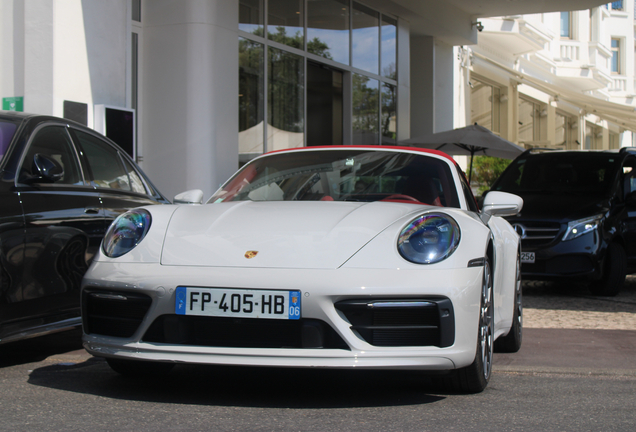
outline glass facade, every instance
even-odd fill
[[[278,0],[268,2],[268,38],[273,41],[277,42],[299,49],[304,49],[304,0]]]
[[[378,103],[379,97],[379,81],[359,74],[353,74],[353,111],[352,115],[353,145],[361,145],[378,144],[379,107]]]
[[[239,0],[239,30],[241,30],[250,33],[258,34],[262,35],[263,29],[263,9],[262,0]]]
[[[611,61],[611,72],[614,74],[621,74],[620,65],[620,40],[616,38],[611,38],[611,50],[612,54]]]
[[[383,17],[381,31],[381,75],[390,79],[397,80],[397,42],[397,21],[387,17]]]
[[[264,49],[263,45],[244,38],[239,38],[239,152],[243,154],[263,154],[264,85],[263,70],[263,57]]]
[[[560,15],[560,36],[563,38],[570,38],[572,37],[571,32],[571,12],[561,12]]]
[[[353,7],[352,26],[352,65],[356,68],[378,75],[379,73],[380,14],[360,4],[354,3]]]
[[[396,86],[386,83],[382,83],[381,106],[381,140],[382,144],[391,145],[397,144],[397,131],[396,127],[397,105],[397,90]]]
[[[269,48],[268,110],[267,151],[287,148],[302,147],[304,142],[304,73],[302,57],[274,48]]]
[[[350,6],[348,0],[307,0],[307,5],[308,23],[307,28],[307,52],[344,64],[349,64],[350,21]]]
[[[277,149],[313,145],[366,144],[395,144],[397,137],[397,20],[353,0],[239,0],[239,158],[244,162],[261,153]]]

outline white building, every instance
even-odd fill
[[[633,131],[636,131],[636,111],[634,37],[634,0],[622,0],[587,10],[526,15],[509,15],[496,18],[480,19],[483,28],[477,46],[457,47],[456,72],[458,91],[455,103],[462,113],[455,118],[455,127],[476,122],[509,140],[530,147],[550,147],[574,149],[606,149],[632,145]]]
[[[626,142],[624,130],[636,130],[633,120],[621,103],[630,102],[633,89],[633,27],[615,34],[616,26],[633,26],[633,5],[620,12],[597,7],[602,0],[505,1],[499,0],[118,0],[0,0],[0,93],[4,107],[76,119],[98,129],[130,128],[129,150],[163,193],[170,197],[185,189],[200,188],[209,196],[242,162],[264,151],[291,146],[324,144],[389,143],[474,122],[487,122],[481,112],[490,111],[491,128],[510,140],[534,145],[585,142],[590,137],[590,146],[610,146]],[[591,9],[570,14],[571,38],[560,39],[557,11]],[[612,37],[618,38],[619,74],[611,74]],[[481,83],[492,90],[491,101],[480,93]],[[564,84],[566,76],[576,77],[576,85]],[[477,20],[485,26],[479,34]],[[533,118],[532,128],[523,121]],[[524,44],[523,53],[513,47]]]

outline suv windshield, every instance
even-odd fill
[[[616,154],[595,152],[573,152],[555,153],[547,152],[539,154],[531,154],[516,160],[511,164],[493,186],[492,190],[509,192],[517,194],[530,193],[575,194],[581,193],[599,196],[609,195],[620,157]]]
[[[387,200],[408,201],[442,206],[459,207],[459,201],[450,168],[446,162],[430,156],[399,152],[354,150],[320,150],[274,154],[255,160],[243,168],[220,190],[211,197],[208,203],[235,201],[289,201],[293,200],[334,201],[369,201]]]
[[[12,122],[0,121],[0,162],[6,153],[17,128],[16,124]]]

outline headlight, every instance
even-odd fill
[[[421,216],[409,223],[401,232],[397,244],[398,250],[402,257],[411,262],[421,264],[430,264],[439,262],[445,259],[453,253],[459,244],[460,238],[460,230],[456,221],[448,215],[440,213],[429,213]]]
[[[600,221],[604,215],[600,214],[587,218],[568,222],[567,230],[562,240],[562,241],[566,241],[574,239],[582,235],[595,230],[597,228]]]
[[[149,212],[143,209],[134,209],[118,216],[110,226],[104,238],[102,245],[102,249],[106,256],[113,258],[120,257],[136,247],[140,243],[147,233],[151,224],[151,216]]]

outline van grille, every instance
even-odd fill
[[[517,221],[515,220],[511,222],[514,229],[521,238],[522,247],[524,250],[539,247],[550,244],[559,236],[561,229],[561,225],[556,222],[530,221]]]

